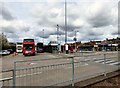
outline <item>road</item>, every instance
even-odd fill
[[[31,56],[25,57],[21,54],[20,54],[17,56],[13,57],[12,55],[10,56],[6,56],[2,58],[3,68],[3,70],[13,69],[13,62],[19,60],[38,60],[36,61],[30,61],[17,63],[17,69],[28,68],[33,68],[34,66],[34,69],[25,69],[17,71],[16,74],[19,78],[17,78],[16,85],[21,86],[48,86],[56,84],[63,82],[67,83],[71,83],[72,79],[72,59],[70,58],[64,58],[62,57],[77,56],[73,58],[75,63],[74,66],[75,66],[74,73],[75,74],[74,78],[76,82],[82,80],[90,78],[104,73],[105,72],[104,57],[104,53],[106,53],[106,72],[110,72],[118,69],[118,66],[120,66],[120,62],[118,60],[118,53],[116,52],[91,52],[87,53],[83,52],[85,53],[76,53],[65,55],[67,54],[50,54],[46,53],[42,54],[38,54],[35,56]],[[12,74],[3,74],[3,77],[7,77],[11,75]],[[46,59],[54,58],[58,58],[59,56],[59,59],[48,60]],[[52,65],[54,64],[60,64],[58,65]],[[45,59],[47,60],[44,60]]]

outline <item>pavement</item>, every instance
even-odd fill
[[[18,70],[16,74],[18,77],[16,83],[16,85],[21,86],[46,86],[55,85],[60,85],[60,83],[64,83],[64,85],[70,84],[72,81],[72,59],[68,57],[75,56],[74,59],[75,64],[73,65],[75,66],[74,71],[74,75],[75,82],[83,80],[97,76],[105,73],[105,70],[106,70],[106,74],[107,73],[117,70],[120,65],[120,63],[118,60],[118,53],[116,52],[88,52],[81,53],[77,52],[79,53],[63,54],[65,53],[58,54],[40,53],[35,56],[29,56],[25,57],[21,54],[18,54],[18,56],[14,56],[14,58],[12,55],[8,56],[2,57],[2,70],[8,70],[13,69],[13,63],[14,61],[23,60],[31,60],[33,61],[29,61],[17,63],[16,67]],[[12,76],[12,73],[5,73],[4,75],[3,73],[3,78],[7,77]],[[107,69],[105,69],[104,58],[104,54],[106,54],[106,68]],[[56,58],[58,59],[51,59],[51,58]],[[22,69],[23,70],[20,70],[18,69]],[[69,58],[64,58],[67,57]],[[28,68],[30,69],[27,69]]]

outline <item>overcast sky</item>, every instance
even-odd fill
[[[46,45],[50,40],[56,40],[57,38],[57,23],[59,26],[59,32],[60,36],[59,38],[59,42],[64,43],[65,39],[65,24],[64,19],[65,15],[64,0],[14,0],[5,0],[2,2],[1,0],[0,7],[0,31],[4,33],[7,37],[10,42],[21,42],[25,38],[34,38],[36,42],[42,42],[44,37],[44,41]],[[120,0],[67,0],[67,30],[68,34],[67,37],[68,37],[67,41],[70,42],[74,42],[73,39],[75,36],[75,31],[79,31],[76,33],[77,37],[77,41],[81,41],[83,42],[93,40],[102,40],[108,38],[114,38],[118,37],[118,1]],[[44,28],[44,32],[43,34],[43,30]]]

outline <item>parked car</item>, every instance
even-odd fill
[[[14,53],[13,49],[8,49],[6,50],[10,52],[10,54]]]
[[[10,51],[6,50],[2,50],[1,52],[0,50],[0,55],[9,55],[10,53]]]

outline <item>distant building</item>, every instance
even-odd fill
[[[49,45],[46,45],[44,51],[45,49],[45,52],[53,53],[57,53],[58,51],[58,43],[55,41],[51,41],[47,44]]]
[[[90,41],[85,43],[77,42],[76,44],[78,48],[78,50],[92,51],[104,51],[102,50],[109,51],[118,51],[119,49],[120,43],[120,39],[118,36],[117,38],[109,39],[108,38],[105,40],[99,41],[101,40],[97,41],[99,40],[95,41]],[[71,43],[68,45],[73,45],[74,47],[75,43]]]
[[[53,46],[57,46],[58,45],[57,41],[51,41],[47,44]]]

